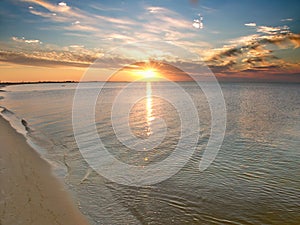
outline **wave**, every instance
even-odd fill
[[[21,119],[12,111],[3,106],[0,106],[1,111],[0,112],[1,115],[2,113],[2,117],[9,122],[14,129],[18,132],[22,134],[26,137],[26,135],[32,131],[34,130],[28,126],[30,125],[28,123],[25,119]],[[1,100],[1,95],[0,98]]]
[[[58,161],[52,158],[50,158],[47,152],[55,147],[55,144],[50,140],[40,131],[36,131],[32,128],[26,119],[18,117],[15,113],[3,106],[0,106],[0,116],[6,120],[16,131],[24,136],[28,144],[45,160],[50,164],[55,174],[59,176],[59,177],[63,177],[67,175],[71,169],[63,162]]]
[[[2,88],[5,88],[5,86],[1,86],[0,84],[0,93],[6,92],[7,91]],[[0,96],[0,100],[4,99],[4,97],[2,96]]]
[[[2,109],[1,114],[7,115],[11,116],[9,115],[14,115],[14,113],[6,108],[7,107],[0,106],[0,109]]]
[[[24,126],[26,131],[29,132],[31,130],[29,126],[28,127],[28,122],[26,120],[22,119],[21,122],[23,126]]]

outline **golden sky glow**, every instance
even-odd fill
[[[109,81],[146,81],[144,82],[153,81],[169,80],[174,81],[192,81],[191,77],[186,73],[178,68],[170,64],[153,61],[147,61],[145,62],[138,62],[124,67],[113,74],[109,79]]]

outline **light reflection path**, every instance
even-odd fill
[[[115,158],[108,150],[103,143],[96,130],[95,117],[95,109],[91,106],[93,102],[95,103],[99,95],[99,90],[95,89],[95,93],[91,94],[92,97],[87,99],[83,88],[77,88],[74,99],[75,103],[79,102],[81,104],[73,104],[73,123],[74,135],[82,155],[92,168],[105,177],[117,183],[134,186],[142,186],[155,184],[167,179],[175,174],[186,164],[193,154],[198,142],[199,134],[199,121],[198,112],[191,97],[178,83],[165,79],[167,83],[168,88],[159,88],[152,90],[151,101],[153,97],[158,97],[170,103],[176,110],[180,119],[181,127],[181,134],[175,149],[168,157],[161,161],[151,163],[145,166],[137,166],[125,163]],[[146,139],[137,138],[132,132],[129,120],[132,107],[147,97],[145,90],[137,91],[137,81],[125,85],[118,93],[114,100],[111,111],[111,123],[117,138],[122,144],[132,150],[139,151],[148,151],[160,145],[166,136],[167,132],[167,127],[166,123],[162,118],[158,117],[151,121],[152,134]],[[92,146],[85,141],[85,136],[80,132],[82,124],[77,122],[83,120],[82,108],[85,108],[84,120],[86,124],[91,124],[94,131],[89,134],[91,139],[95,140]],[[103,84],[99,83],[99,86]]]
[[[151,82],[147,82],[146,87],[146,104],[147,116],[146,121],[147,119],[147,136],[150,136],[152,133],[151,125],[152,121],[156,118],[152,117],[152,89]]]
[[[146,93],[143,91],[138,91],[134,92],[134,96],[132,91],[136,89],[136,84],[131,83],[120,91],[114,102],[111,115],[113,128],[117,137],[121,143],[127,147],[136,151],[149,151],[156,147],[160,145],[164,139],[167,133],[167,127],[165,122],[162,118],[158,117],[154,119],[152,115],[152,97],[154,96],[152,92],[152,86],[150,82],[146,82]],[[145,110],[146,116],[145,120],[146,124],[146,130],[147,138],[143,139],[138,137],[132,132],[129,121],[131,109],[135,104],[143,99],[146,100]],[[155,94],[161,95],[159,90],[156,90]],[[175,94],[173,92],[173,97]]]

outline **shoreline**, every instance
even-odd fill
[[[16,85],[37,84],[69,84],[90,83],[133,83],[129,81],[31,81],[27,81],[25,82],[4,82],[0,83],[0,88],[6,86]],[[299,82],[291,81],[279,81],[259,80],[242,80],[236,79],[231,80],[217,79],[218,83],[223,84],[233,83],[234,84],[244,84],[242,83],[249,84],[281,84],[300,85],[300,80]],[[175,83],[189,83],[194,82],[196,81],[175,81]],[[168,83],[168,81],[151,81],[154,83],[164,83],[164,82]],[[199,80],[199,82],[209,83],[213,81],[211,81]],[[146,81],[134,81],[137,83],[143,83]]]
[[[0,118],[0,141],[1,145],[0,156],[0,225],[16,224],[29,225],[53,225],[57,224],[66,225],[88,225],[87,219],[84,217],[76,206],[69,193],[65,190],[63,185],[53,174],[51,170],[51,166],[43,159],[39,155],[27,142],[24,136],[18,133],[11,126],[1,115]]]

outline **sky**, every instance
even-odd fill
[[[45,0],[0,0],[0,82],[37,81],[54,81],[81,80],[88,70],[96,69],[94,75],[90,80],[104,80],[117,71],[140,62],[161,62],[172,65],[183,71],[202,65],[208,67],[219,80],[283,82],[300,82],[300,1],[278,0],[274,1],[264,0],[239,1],[227,0],[162,0],[141,1],[71,0],[67,1]],[[129,81],[135,77],[127,73],[119,76],[119,80]],[[201,77],[200,72],[195,69],[192,73]]]

